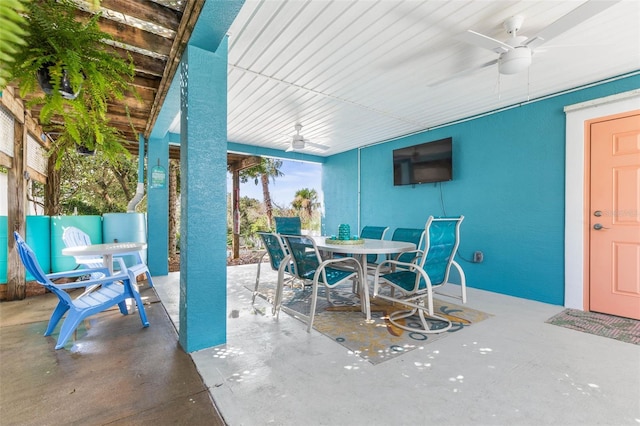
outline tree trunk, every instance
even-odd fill
[[[13,233],[18,232],[26,241],[26,182],[23,175],[25,170],[26,156],[25,150],[26,144],[26,138],[25,125],[14,118],[14,150],[13,165],[8,171],[7,182],[8,192],[7,196],[8,208],[7,226],[8,232],[7,277],[7,300],[25,299],[26,295],[26,280],[24,267],[20,259]]]
[[[170,259],[176,255],[177,213],[177,174],[179,166],[178,162],[174,160],[169,160],[169,219],[168,228],[169,234],[168,236],[169,252]]]
[[[269,228],[273,228],[273,218],[272,220],[273,212],[272,201],[271,201],[269,189],[269,176],[265,173],[261,174],[261,179],[263,194],[264,201]]]
[[[133,197],[129,188],[128,184],[127,175],[123,172],[122,168],[115,166],[111,166],[112,170],[123,191],[125,200],[131,200]]]
[[[235,169],[232,174],[232,245],[233,259],[238,259],[240,251],[240,223],[239,200],[240,194],[239,171]]]
[[[45,203],[44,214],[47,216],[57,216],[61,214],[60,197],[60,171],[55,168],[55,164],[57,160],[57,153],[54,151],[49,154],[47,169],[47,181],[45,187]]]

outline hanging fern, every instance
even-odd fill
[[[135,72],[131,58],[124,59],[110,46],[102,41],[113,39],[110,35],[100,30],[98,24],[99,12],[86,22],[82,22],[76,17],[77,7],[71,0],[33,0],[27,5],[25,44],[14,55],[14,61],[8,66],[10,80],[18,83],[22,97],[30,95],[26,107],[41,105],[40,120],[43,125],[53,126],[59,135],[54,146],[61,153],[78,145],[104,151],[110,159],[127,152],[122,145],[122,137],[119,131],[109,125],[107,117],[108,101],[121,100],[130,91]],[[44,94],[38,87],[37,72],[44,67],[48,69],[52,87],[51,94]],[[63,74],[67,77],[71,87],[79,95],[74,99],[65,98],[60,91]],[[62,122],[63,126],[56,124]]]
[[[17,54],[21,46],[26,44],[24,38],[27,34],[24,28],[25,24],[25,20],[22,14],[25,10],[24,4],[19,0],[4,0],[0,2],[0,88],[5,86],[11,75],[8,68],[15,62],[15,54]]]

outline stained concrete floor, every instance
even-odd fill
[[[153,290],[143,290],[151,327],[142,329],[137,313],[126,317],[111,311],[91,318],[88,329],[79,330],[76,341],[55,352],[53,338],[41,336],[53,305],[45,300],[48,296],[0,304],[0,425],[116,424],[197,425],[223,424],[217,409],[228,425],[412,425],[640,425],[640,346],[546,324],[545,320],[564,308],[469,288],[469,307],[494,315],[480,323],[378,365],[369,363],[315,330],[307,334],[302,323],[282,312],[276,321],[267,302],[258,298],[258,313],[250,307],[251,294],[245,287],[255,280],[255,265],[228,267],[227,344],[186,355],[178,346],[174,324],[179,321],[179,273],[154,278],[155,289],[163,305],[157,304]],[[276,275],[266,271],[264,280],[274,280]]]
[[[50,315],[58,299],[51,294],[31,297],[21,301],[0,303],[0,425],[225,425],[190,356],[178,346],[176,330],[152,289],[144,286],[141,291],[150,325],[147,329],[142,327],[137,311],[133,308],[128,316],[122,316],[116,308],[92,317],[79,327],[75,337],[59,350],[54,349],[58,333],[48,337],[43,336]]]
[[[284,313],[277,320],[270,315],[270,304],[258,298],[259,315],[250,307],[251,293],[245,287],[255,281],[256,264],[228,267],[227,344],[191,354],[222,415],[230,425],[423,425],[640,425],[640,346],[544,323],[547,319],[561,311],[561,307],[474,289],[468,291],[468,306],[493,315],[488,319],[388,361],[373,365],[315,330],[309,333],[300,321]],[[159,294],[173,321],[178,322],[179,273],[153,279]],[[275,273],[265,272],[264,280],[276,280]]]

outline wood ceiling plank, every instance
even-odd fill
[[[99,17],[98,24],[102,31],[112,36],[117,41],[153,52],[166,56],[169,54],[172,44],[172,40],[127,24],[115,21],[104,17]],[[92,13],[79,10],[75,13],[79,21],[86,22],[93,17]]]
[[[181,12],[175,10],[149,0],[101,0],[101,7],[112,10],[134,18],[149,22],[162,27],[170,29],[174,31],[178,28],[182,14]]]
[[[134,80],[132,84],[136,86],[148,88],[157,91],[161,80],[161,78],[155,76],[139,74],[135,74]]]
[[[166,63],[166,61],[160,59],[156,59],[142,54],[117,47],[113,48],[119,56],[126,59],[131,56],[137,73],[141,72],[142,73],[158,77],[163,75],[164,70]]]

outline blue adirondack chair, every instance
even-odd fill
[[[449,283],[450,271],[453,266],[457,270],[460,281],[462,302],[466,304],[466,280],[464,272],[458,263],[454,259],[459,243],[460,225],[464,218],[463,216],[451,218],[435,218],[430,215],[425,226],[426,241],[424,250],[415,258],[408,261],[396,260],[385,260],[377,266],[374,276],[374,296],[397,303],[410,309],[396,311],[389,315],[389,321],[398,327],[412,332],[429,333],[441,333],[451,328],[452,324],[450,320],[442,316],[435,315],[433,307],[433,293],[435,289]],[[419,318],[419,322],[412,321],[404,324],[401,320],[415,315]],[[382,291],[383,287],[391,287],[390,294]]]
[[[14,236],[20,257],[26,269],[34,276],[36,281],[56,295],[59,301],[51,316],[44,335],[48,336],[52,334],[58,323],[66,312],[67,316],[63,322],[55,349],[62,348],[73,332],[84,319],[90,316],[103,311],[117,304],[123,315],[128,314],[126,299],[133,298],[136,302],[143,328],[149,325],[141,298],[135,284],[135,274],[130,271],[121,272],[110,276],[107,268],[82,269],[45,275],[37,260],[35,254],[18,233],[14,231]],[[52,280],[64,277],[76,277],[96,273],[104,274],[101,278],[81,281],[65,284],[55,284]],[[95,291],[83,293],[79,298],[73,299],[65,290],[69,289],[93,287],[100,286]]]

